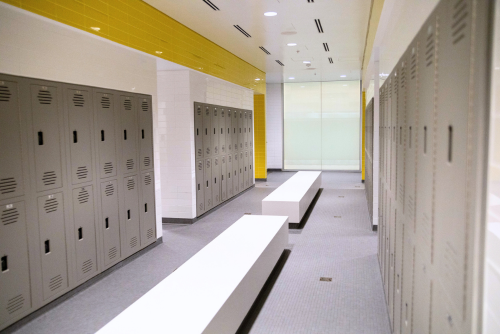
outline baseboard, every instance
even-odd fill
[[[374,232],[378,231],[378,225],[372,225],[372,231],[376,231]]]
[[[258,181],[267,182],[267,178],[256,178],[255,181]]]
[[[365,183],[365,180],[362,180],[362,183]]]
[[[282,169],[280,168],[268,168],[267,171],[270,172],[282,172]]]

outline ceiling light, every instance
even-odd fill
[[[91,27],[92,30],[96,31],[100,31],[100,28],[98,27]]]
[[[295,46],[298,44],[296,43],[288,43],[287,46]]]
[[[342,75],[339,77],[344,78],[346,77],[346,75]]]
[[[162,51],[156,51],[156,54],[162,54]]]
[[[312,62],[308,61],[303,61],[304,64],[309,64]]]
[[[304,88],[306,86],[301,86],[301,88]]]
[[[278,14],[275,12],[265,12],[264,15],[267,16],[275,16]]]
[[[346,86],[348,85],[344,85],[342,86]]]
[[[296,79],[293,77],[289,77],[290,80]]]
[[[257,78],[254,80],[258,81],[261,79]]]

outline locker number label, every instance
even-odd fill
[[[6,209],[12,209],[13,208],[13,204],[8,204],[7,206],[6,204]]]
[[[54,195],[48,195],[48,199],[53,199],[54,197]]]

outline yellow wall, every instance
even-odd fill
[[[7,3],[29,11],[108,39],[127,46],[199,71],[254,90],[259,93],[265,94],[265,73],[246,62],[144,2],[139,0],[0,0]],[[91,27],[98,27],[100,31],[95,31]],[[256,78],[262,79],[256,82]]]
[[[361,128],[362,134],[362,143],[361,147],[362,159],[361,165],[362,171],[362,179],[364,182],[365,178],[365,149],[366,131],[365,127],[366,117],[366,94],[364,90],[362,93],[362,130]]]
[[[254,141],[255,169],[255,179],[263,179],[267,178],[266,146],[266,127],[265,104],[265,95],[254,95]]]

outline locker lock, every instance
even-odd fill
[[[7,255],[1,257],[1,271],[4,272],[8,271],[8,268]]]

